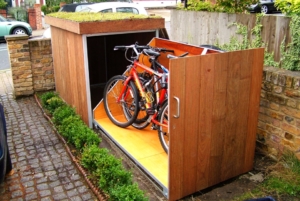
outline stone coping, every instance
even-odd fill
[[[18,34],[14,35],[6,35],[5,37],[6,41],[10,41],[21,40],[25,40],[29,39],[29,36],[25,34]]]

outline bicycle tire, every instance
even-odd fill
[[[121,99],[118,104],[117,100],[123,88],[126,77],[118,75],[111,78],[106,84],[104,90],[103,98],[104,108],[107,115],[110,120],[116,125],[120,127],[125,128],[131,125],[136,119],[139,111],[138,102],[138,95],[137,90],[135,84],[130,80],[126,89],[123,94]],[[129,118],[124,114],[128,112],[131,114]]]
[[[158,136],[161,144],[165,152],[168,154],[169,150],[169,136],[168,127],[159,126],[158,131]],[[169,119],[168,106],[168,102],[166,101],[163,105],[159,112],[159,116],[158,119],[161,124],[165,124],[169,125]]]

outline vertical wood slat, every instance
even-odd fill
[[[184,115],[184,111],[181,107],[184,105],[185,95],[185,67],[184,69],[185,63],[185,58],[176,60],[170,60],[170,64],[173,68],[170,71],[170,75],[172,72],[172,76],[170,76],[169,97],[169,124],[173,126],[169,126],[170,133],[175,133],[170,136],[170,140],[169,149],[175,154],[169,154],[169,186],[168,185],[169,193],[169,200],[175,200],[182,197],[183,193],[182,194],[183,188],[182,184],[183,182],[183,166],[185,165],[183,162],[183,148],[185,145],[181,142],[184,142],[184,135],[178,133],[185,133],[185,128],[184,124],[177,119],[172,116],[178,113],[177,108],[177,103],[174,98],[175,94],[181,100],[180,105],[180,120]],[[176,88],[177,84],[179,84],[180,88]],[[170,164],[172,164],[171,166],[176,168],[171,168]],[[175,83],[179,81],[181,83]]]
[[[261,66],[263,66],[264,51],[263,49],[255,49],[253,53],[252,61],[253,61],[251,72],[251,87],[249,97],[249,102],[252,104],[249,104],[248,130],[248,134],[246,139],[245,150],[245,156],[244,163],[243,172],[245,172],[252,168],[254,156],[255,143],[256,137],[256,132],[258,120],[258,116],[260,95],[257,90],[255,86],[261,85],[262,81],[262,76],[263,72],[262,71]]]
[[[189,172],[189,174],[183,174],[183,182],[188,186],[183,189],[183,194],[190,194],[196,191],[196,185],[197,177],[194,176],[197,174],[197,149],[198,145],[197,141],[198,125],[198,113],[194,111],[199,111],[199,102],[200,94],[196,92],[200,85],[200,72],[197,65],[200,61],[199,57],[193,57],[189,59],[184,58],[185,60],[185,65],[191,67],[185,71],[185,85],[184,83],[185,89],[184,100],[183,104],[187,107],[181,107],[184,112],[183,115],[189,118],[184,118],[184,125],[188,125],[190,126],[185,126],[184,130],[185,136],[184,134],[183,149],[183,172]],[[189,163],[189,166],[186,166],[187,163]]]
[[[169,173],[169,200],[175,200],[197,191],[208,187],[251,170],[253,162],[254,154],[256,130],[263,62],[263,58],[264,48],[240,51],[178,59],[170,62],[170,132]],[[171,97],[176,96],[180,98],[180,118],[174,119],[172,115],[177,113],[177,104]],[[192,98],[199,98],[197,101]]]
[[[213,93],[215,70],[215,61],[213,55],[208,55],[200,59],[199,66],[201,67],[197,70],[200,71],[200,86],[199,90],[194,90],[200,94],[199,101],[199,116],[198,120],[199,128],[199,135],[197,141],[198,145],[197,154],[197,175],[196,173],[197,180],[196,184],[197,188],[204,188],[209,185],[210,179],[209,165],[212,159],[210,156],[211,154],[211,138],[210,134],[212,129],[211,121],[210,120],[212,116]]]
[[[211,149],[209,157],[210,157],[209,169],[209,178],[207,178],[209,182],[208,184],[209,186],[213,185],[217,183],[221,180],[223,167],[220,165],[222,162],[224,151],[224,137],[223,133],[225,132],[225,122],[227,113],[226,108],[226,102],[228,75],[227,77],[228,71],[228,56],[225,54],[221,54],[216,61],[212,58],[207,61],[214,61],[214,71],[210,72],[214,74],[213,79],[211,82],[214,83],[212,90],[210,90],[205,94],[212,93],[212,98],[211,102],[212,102],[211,108],[212,112],[211,121],[211,136],[210,143]],[[219,126],[213,126],[217,124]]]
[[[235,173],[236,163],[235,165],[237,155],[240,150],[236,150],[237,144],[237,137],[236,128],[238,124],[237,122],[238,118],[237,114],[236,107],[239,103],[239,93],[238,95],[240,84],[239,86],[240,64],[241,54],[238,50],[237,52],[228,52],[228,61],[230,66],[227,76],[227,93],[225,101],[226,101],[226,110],[225,129],[224,134],[223,132],[224,138],[224,142],[223,146],[224,152],[222,160],[222,178],[228,178],[232,177],[232,173],[236,174]]]

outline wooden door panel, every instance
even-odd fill
[[[182,58],[170,61],[170,86],[169,90],[170,124],[169,180],[169,200],[175,200],[233,177],[241,174],[252,169],[254,153],[259,101],[263,62],[263,48],[259,49],[247,50],[226,53]],[[176,119],[173,115],[178,114],[177,107],[178,104],[174,97],[178,97],[180,101],[180,117]]]

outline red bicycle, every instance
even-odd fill
[[[173,50],[169,50],[162,48],[154,48],[147,46],[139,46],[135,44],[128,46],[116,46],[114,50],[125,50],[125,56],[127,60],[131,62],[124,74],[115,76],[110,79],[105,86],[103,98],[105,111],[111,121],[116,125],[124,128],[131,125],[139,129],[145,128],[152,122],[152,129],[158,130],[159,138],[163,148],[168,153],[169,142],[168,121],[168,103],[167,99],[168,95],[167,90],[168,86],[167,82],[168,76],[168,70],[156,60],[160,57],[160,52],[174,52]],[[141,54],[148,55],[151,65],[150,68],[138,61]],[[135,55],[128,59],[127,56],[127,50],[132,49]]]

